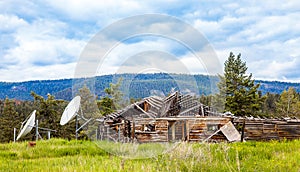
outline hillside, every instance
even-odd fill
[[[111,82],[115,83],[121,76],[123,79],[122,91],[126,93],[126,96],[136,98],[140,98],[155,94],[168,94],[172,90],[182,90],[188,93],[194,93],[198,95],[202,94],[206,95],[217,92],[216,84],[218,83],[219,79],[215,76],[197,75],[175,74],[156,73],[154,74],[122,74],[98,76],[94,78],[82,79],[72,79],[50,80],[31,81],[23,82],[0,82],[0,99],[5,99],[6,97],[19,100],[32,100],[30,93],[32,91],[36,92],[36,93],[45,97],[48,93],[53,94],[58,99],[70,100],[72,97],[72,86],[74,83],[78,87],[82,86],[83,84],[95,86],[93,90],[99,96],[103,96],[104,94],[103,90],[108,87]],[[260,90],[264,94],[268,92],[279,94],[285,89],[292,87],[296,88],[297,92],[300,92],[300,83],[293,83],[274,81],[256,81],[256,83],[261,83]],[[192,84],[193,79],[197,84]],[[87,84],[91,82],[94,84]]]

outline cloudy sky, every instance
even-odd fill
[[[0,81],[22,81],[48,79],[73,78],[84,50],[94,37],[106,28],[129,17],[146,14],[162,14],[175,17],[199,31],[210,44],[213,49],[220,64],[224,63],[230,52],[242,54],[242,59],[247,62],[248,70],[256,79],[300,82],[300,22],[300,1],[296,0],[244,1],[223,0],[191,1],[170,0],[164,1],[140,1],[122,0],[118,1],[70,0],[48,0],[42,1],[0,0],[0,77]],[[97,75],[120,72],[148,72],[150,68],[154,71],[164,71],[178,73],[211,73],[206,70],[208,62],[199,61],[188,47],[184,47],[180,39],[175,39],[163,36],[172,32],[174,37],[180,33],[182,39],[193,38],[186,30],[176,26],[170,29],[170,25],[165,26],[167,22],[150,26],[148,32],[161,32],[161,36],[153,35],[140,35],[115,44],[110,44],[106,42],[117,35],[140,28],[141,23],[146,22],[137,20],[120,29],[111,29],[105,40],[99,41],[97,46],[101,49],[107,45],[115,45],[110,51],[106,51],[106,58],[96,64],[98,70],[91,73]],[[210,58],[211,52],[197,52],[201,57]],[[183,66],[183,72],[173,66]],[[199,46],[204,41],[199,39]]]

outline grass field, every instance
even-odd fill
[[[126,157],[118,156],[116,154],[121,155],[131,151],[130,149],[126,150],[129,146],[121,149],[113,149],[117,145],[106,142],[100,142],[96,143],[88,141],[70,141],[59,139],[54,139],[47,141],[38,141],[35,147],[28,147],[28,142],[0,144],[0,171],[260,171],[300,171],[300,140],[288,141],[284,141],[233,143],[229,144],[223,143],[218,144],[182,143],[167,153],[154,156],[150,158],[138,158],[134,159]],[[145,144],[139,146],[139,150],[146,154],[159,150],[162,147],[158,144]],[[101,144],[105,146],[105,150],[100,148],[104,148]],[[104,151],[108,149],[110,153]]]

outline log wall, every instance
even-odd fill
[[[164,118],[145,118],[135,119],[129,122],[130,124],[128,129],[124,122],[116,124],[107,124],[103,131],[99,136],[101,138],[117,141],[128,140],[135,140],[140,143],[155,142],[175,142],[180,141],[197,142],[201,142],[212,136],[208,141],[213,142],[227,141],[227,139],[222,132],[216,132],[223,126],[229,122],[232,121],[237,130],[241,133],[245,120],[244,131],[244,140],[250,140],[261,141],[265,140],[300,139],[300,121],[292,120],[257,119],[256,119],[221,117],[168,117]],[[127,136],[122,133],[127,133]]]
[[[135,136],[138,142],[142,143],[153,142],[173,142],[180,141],[199,142],[204,140],[210,136],[214,133],[224,125],[232,119],[230,118],[224,118],[214,117],[210,118],[204,117],[195,117],[191,118],[159,118],[155,120],[153,124],[156,128],[152,131],[141,130],[148,120],[136,121],[136,124],[134,129],[135,131]],[[226,141],[226,138],[220,131],[209,140],[216,141]]]
[[[277,120],[264,119],[245,119],[244,139],[247,140],[254,140],[258,141],[263,140],[279,140],[286,139],[290,140],[295,139],[299,139],[300,137],[300,121]],[[234,121],[236,128],[241,128],[243,119],[235,119]]]

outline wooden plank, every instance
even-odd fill
[[[221,127],[220,129],[225,136],[228,140],[229,141],[231,142],[238,141],[240,140],[241,136],[232,123],[233,122],[228,122],[228,123]]]

